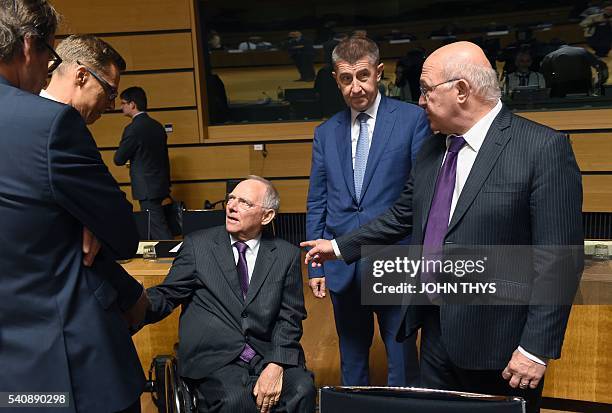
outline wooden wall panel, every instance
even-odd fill
[[[126,61],[127,66],[126,71],[133,71],[176,69],[194,68],[191,35],[188,31],[183,33],[148,34],[142,35],[118,36],[107,36],[101,37],[106,41],[112,45],[122,56]]]
[[[571,143],[579,166],[581,171],[608,171],[612,172],[612,133],[578,133],[570,135]]]
[[[249,151],[248,146],[244,145],[238,146],[191,147],[175,148],[170,148],[169,152],[171,167],[171,174],[172,180],[220,179],[239,178],[249,174]]]
[[[129,169],[127,165],[121,166],[116,166],[113,161],[115,150],[104,150],[100,151],[104,162],[115,179],[118,183],[122,184],[130,182]]]
[[[209,201],[214,202],[224,199],[226,186],[225,181],[221,181],[217,182],[187,183],[181,183],[173,184],[171,190],[172,198],[183,201],[188,209],[203,209],[204,201],[208,199]]]
[[[190,29],[189,0],[90,0],[86,1],[64,0],[54,0],[53,5],[64,17],[62,26],[58,34],[75,33],[110,33],[164,30]]]
[[[168,134],[168,145],[179,144],[199,143],[197,110],[183,110],[169,111],[149,112],[149,115],[163,124],[172,124],[174,130]],[[102,118],[89,127],[91,131],[98,147],[117,147],[124,129],[126,125],[130,124],[130,119],[126,117],[121,113],[107,113],[102,116]]]
[[[261,140],[298,139],[312,139],[314,134],[315,127],[319,125],[322,121],[311,121],[307,122],[279,123],[240,125],[209,126],[208,131],[208,137],[211,142],[224,142],[243,141],[248,140],[252,141]]]
[[[291,213],[306,212],[306,202],[309,182],[307,179],[297,180],[286,180],[272,179],[272,182],[278,191],[280,196],[281,202],[280,212],[287,213]]]
[[[583,177],[583,192],[584,196],[583,207],[583,212],[612,212],[612,175],[587,175]]]
[[[579,129],[601,129],[612,128],[612,109],[593,109],[589,110],[542,111],[534,112],[518,112],[515,114],[548,126],[554,129],[567,131]]]
[[[120,91],[132,86],[139,86],[146,90],[149,109],[164,108],[189,107],[196,106],[195,89],[193,72],[152,73],[133,75],[122,75],[120,83]],[[120,98],[118,97],[115,104],[116,108],[120,108]]]
[[[255,151],[250,144],[250,168],[252,174],[268,177],[302,177],[310,175],[312,147],[312,143],[285,143],[281,144],[265,144],[266,152],[262,151]]]

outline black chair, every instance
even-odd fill
[[[338,412],[367,413],[384,411],[386,413],[407,413],[411,412],[426,413],[525,413],[525,401],[519,397],[496,396],[471,393],[415,388],[383,387],[322,387],[319,394],[319,413],[334,413]]]

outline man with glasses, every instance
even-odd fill
[[[167,316],[176,308],[182,306],[179,330],[178,358],[180,375],[194,384],[198,397],[200,413],[210,412],[242,413],[258,411],[265,413],[272,411],[299,413],[314,412],[315,392],[312,374],[305,369],[304,353],[300,344],[302,321],[306,316],[303,294],[300,255],[299,249],[283,240],[262,234],[264,226],[270,224],[279,209],[279,194],[270,182],[258,176],[250,176],[235,187],[227,198],[225,226],[190,233],[185,239],[180,251],[163,283],[147,290],[151,303],[146,322],[156,322]]]
[[[118,301],[119,294],[114,286],[113,260],[133,257],[138,241],[131,206],[104,164],[80,113],[72,107],[37,96],[47,79],[48,74],[63,62],[52,49],[59,16],[47,0],[0,0],[0,147],[0,269],[0,366],[0,381],[3,392],[62,392],[66,412],[138,412],[144,376]],[[72,78],[78,84],[84,84],[87,75]],[[108,72],[110,81],[119,81]]]
[[[410,177],[398,201],[384,214],[358,230],[332,241],[322,240],[304,242],[303,246],[314,247],[307,253],[307,260],[316,263],[339,256],[349,263],[361,258],[361,246],[387,244],[410,234],[419,259],[426,251],[484,245],[501,246],[496,252],[514,246],[539,246],[490,274],[499,294],[492,297],[495,303],[517,304],[512,299],[522,297],[529,305],[445,305],[444,297],[427,295],[421,305],[414,305],[415,299],[409,299],[397,337],[403,339],[421,327],[421,378],[423,387],[471,392],[520,396],[527,399],[527,412],[538,412],[547,360],[559,358],[571,305],[583,269],[582,199],[581,176],[568,139],[563,134],[515,115],[502,105],[497,77],[482,49],[470,42],[456,42],[436,50],[425,61],[420,79],[422,95],[419,102],[426,111],[432,130],[438,132],[424,143]],[[548,294],[563,285],[565,301],[551,301]],[[419,276],[424,283],[431,273]]]
[[[131,162],[129,167],[133,199],[138,200],[142,211],[148,211],[150,226],[150,238],[156,240],[167,240],[173,238],[166,219],[162,203],[170,194],[170,168],[167,145],[167,135],[163,125],[148,115],[147,111],[147,98],[144,90],[139,87],[129,87],[121,93],[121,109],[123,114],[131,118],[132,122],[125,128],[118,148],[114,156],[114,163],[119,166]]]

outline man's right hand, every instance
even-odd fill
[[[325,277],[318,277],[314,278],[309,279],[309,285],[312,290],[313,294],[316,298],[324,298],[326,295]]]
[[[300,243],[300,247],[311,247],[311,249],[306,253],[305,258],[305,263],[306,265],[310,264],[313,268],[321,267],[324,262],[329,260],[333,260],[337,259],[332,244],[330,240],[323,239],[319,239],[315,241],[305,241]]]

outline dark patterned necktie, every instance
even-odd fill
[[[249,286],[248,267],[245,254],[248,246],[244,241],[238,241],[234,243],[234,245],[238,252],[237,271],[238,271],[243,298],[246,298]],[[256,353],[252,347],[246,342],[239,357],[239,358],[246,363],[250,363]]]

